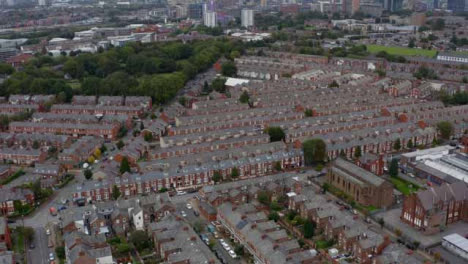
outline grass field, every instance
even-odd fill
[[[399,47],[393,46],[371,45],[367,45],[367,50],[371,53],[377,53],[381,51],[385,51],[389,54],[393,55],[408,56],[420,56],[429,57],[431,58],[436,56],[436,51],[434,50],[430,50],[411,48]]]
[[[397,190],[398,190],[405,195],[408,195],[419,190],[419,186],[414,185],[407,181],[397,177],[390,177],[390,180],[393,184]]]

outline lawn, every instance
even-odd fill
[[[315,240],[316,248],[319,249],[326,249],[332,247],[334,245],[334,241],[332,240],[317,240],[316,242]]]
[[[413,184],[400,178],[396,177],[390,177],[390,180],[397,190],[398,190],[405,195],[408,195],[419,190],[419,186]]]
[[[17,253],[22,254],[24,253],[24,237],[22,232],[18,231],[18,229],[16,229],[12,232],[13,244],[13,251]]]
[[[411,48],[393,46],[371,45],[367,45],[367,51],[371,52],[372,53],[377,53],[381,51],[385,51],[389,54],[393,55],[408,56],[422,56],[432,58],[436,56],[437,51],[433,50],[427,50],[423,49]]]

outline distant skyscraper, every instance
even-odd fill
[[[216,27],[217,25],[217,16],[216,12],[211,11],[207,11],[204,15],[204,25],[208,27]]]
[[[468,11],[468,0],[448,0],[447,5],[447,9],[452,11],[455,12],[461,12]]]
[[[390,11],[397,11],[402,9],[403,5],[403,0],[384,0],[384,9]]]
[[[241,26],[248,28],[249,27],[254,26],[254,11],[251,9],[242,9],[241,14]]]
[[[188,17],[192,19],[201,19],[203,16],[203,5],[200,3],[192,3],[194,4],[189,4],[188,9]]]

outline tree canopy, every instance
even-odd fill
[[[304,152],[305,164],[308,165],[313,165],[324,161],[327,155],[326,150],[326,146],[325,142],[321,139],[311,139],[304,142],[303,143],[302,147]]]
[[[280,141],[285,139],[285,133],[281,127],[270,127],[266,129],[266,131],[269,135],[270,137],[270,141],[273,142]]]
[[[74,94],[93,95],[128,95],[151,96],[156,103],[164,103],[173,98],[186,82],[192,78],[198,73],[206,70],[223,55],[230,57],[233,50],[243,54],[244,44],[241,42],[224,39],[213,39],[186,43],[177,42],[159,43],[130,43],[123,47],[114,47],[100,53],[91,54],[87,53],[71,54],[75,56],[65,56],[53,57],[46,55],[34,57],[24,66],[24,70],[16,72],[8,65],[0,64],[0,74],[12,74],[0,87],[0,96],[7,96],[11,94],[57,94],[63,91],[68,102]],[[234,63],[230,62],[225,65],[225,70],[232,75]]]
[[[228,61],[222,64],[222,74],[225,76],[232,77],[236,76],[237,72],[237,68],[233,61]]]
[[[390,165],[389,172],[390,176],[394,177],[398,176],[398,160],[396,159],[392,159]]]
[[[442,138],[449,140],[452,135],[454,130],[453,126],[450,122],[446,121],[442,121],[437,124],[437,129]]]

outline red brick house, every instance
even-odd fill
[[[383,155],[377,155],[370,153],[365,153],[358,159],[356,159],[355,163],[360,167],[365,169],[379,176],[383,175],[384,171],[384,164]]]
[[[16,188],[6,189],[8,188],[0,188],[0,215],[7,215],[11,214],[15,211],[14,204],[15,201],[20,201],[23,205],[28,204],[34,206],[35,199],[33,192],[28,189]]]
[[[7,248],[11,249],[12,247],[12,243],[10,230],[7,223],[7,219],[4,217],[0,217],[0,243],[5,243],[7,247]]]
[[[13,67],[16,68],[18,68],[22,66],[33,57],[35,57],[31,54],[19,54],[17,55],[9,58],[5,61]]]

